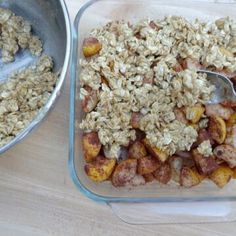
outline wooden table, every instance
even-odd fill
[[[69,88],[69,78],[67,78],[65,89],[58,102],[54,110],[40,126],[40,127],[20,143],[0,157],[0,236],[47,236],[51,235],[60,236],[108,236],[123,235],[127,236],[140,235],[145,235],[149,236],[154,235],[181,235],[201,236],[199,235],[216,236],[231,235],[235,234],[236,223],[214,224],[177,225],[141,226],[129,225],[120,221],[112,212],[108,206],[96,203],[82,195],[74,185],[70,178],[67,164],[68,156],[68,120]],[[72,20],[77,11],[85,1],[79,0],[66,0],[68,7]]]

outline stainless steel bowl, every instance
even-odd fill
[[[71,51],[71,29],[69,16],[64,0],[21,0],[23,1],[15,0],[0,0],[0,6],[12,10],[15,14],[23,17],[27,20],[31,22],[33,31],[37,35],[42,39],[43,43],[44,52],[49,55],[52,56],[55,64],[54,71],[61,71],[59,79],[55,88],[51,96],[46,105],[42,108],[40,112],[34,120],[12,140],[8,143],[0,148],[0,153],[4,152],[22,139],[35,127],[41,122],[48,112],[53,106],[57,98],[60,94],[64,80],[65,80]],[[11,73],[16,70],[24,67],[36,60],[26,51],[22,52],[19,52],[14,62],[7,64],[0,63],[0,80],[4,79]]]

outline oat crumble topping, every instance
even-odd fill
[[[130,140],[135,140],[135,132],[130,123],[132,112],[140,112],[143,116],[140,122],[140,129],[145,132],[147,138],[151,144],[171,155],[177,151],[190,150],[191,145],[196,141],[197,135],[196,127],[181,122],[175,119],[174,108],[186,108],[187,118],[191,120],[192,114],[188,113],[188,108],[197,104],[206,104],[215,88],[206,79],[206,74],[197,73],[197,68],[187,68],[179,72],[175,68],[179,60],[191,58],[196,60],[207,68],[218,70],[225,69],[230,72],[236,71],[236,59],[233,54],[236,53],[236,23],[228,18],[221,19],[211,23],[205,23],[197,20],[190,22],[182,17],[174,16],[168,16],[163,19],[155,20],[152,25],[147,19],[132,25],[126,21],[110,22],[105,26],[92,31],[91,36],[96,38],[102,43],[102,48],[97,56],[80,61],[81,68],[80,81],[81,86],[80,99],[84,98],[88,93],[83,86],[88,86],[94,90],[98,91],[98,102],[94,110],[86,114],[79,127],[87,132],[92,131],[98,132],[101,143],[115,155],[119,146],[128,144]],[[208,142],[200,144],[199,149],[206,155],[210,154]],[[208,120],[203,115],[199,124],[200,128],[206,127]],[[103,83],[104,77],[107,83]]]
[[[208,140],[204,141],[199,145],[197,149],[199,153],[206,157],[213,155],[212,148],[210,141],[211,140]]]
[[[16,54],[20,48],[24,49],[29,48],[30,52],[35,55],[40,57],[35,64],[20,71],[15,72],[8,78],[1,83],[0,84],[0,147],[6,144],[10,141],[35,118],[39,111],[46,103],[54,89],[58,76],[59,75],[53,72],[53,61],[51,57],[47,55],[40,55],[42,51],[42,43],[38,37],[31,34],[31,28],[30,23],[26,21],[20,16],[15,16],[14,13],[7,9],[0,8],[0,47],[2,54],[2,58],[3,62],[10,62],[14,60]]]
[[[209,119],[208,118],[204,118],[200,120],[198,125],[200,129],[206,128],[208,125]]]
[[[14,60],[16,54],[20,48],[23,49],[29,48],[30,51],[33,55],[40,56],[42,49],[42,43],[37,36],[32,35],[31,30],[31,26],[29,22],[25,20],[21,16],[17,16],[11,11],[7,9],[0,8],[0,48],[2,52],[2,58],[3,62],[10,62]]]

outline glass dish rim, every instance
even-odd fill
[[[74,183],[79,190],[87,197],[97,202],[109,203],[116,202],[144,203],[151,203],[156,202],[160,203],[175,202],[213,202],[236,201],[236,196],[222,197],[210,197],[206,196],[190,197],[134,197],[110,197],[97,194],[88,189],[85,185],[83,185],[77,175],[75,166],[74,157],[75,118],[75,112],[76,82],[76,76],[78,72],[77,68],[78,56],[77,52],[78,44],[78,27],[81,18],[86,9],[97,2],[106,1],[109,0],[90,0],[81,7],[77,13],[71,28],[72,35],[71,39],[70,68],[70,88],[69,111],[69,150],[68,167],[70,175]],[[200,3],[223,4],[232,4],[236,5],[236,1],[226,0],[221,1],[209,0],[193,0],[192,2]],[[143,0],[135,0],[136,3],[145,1]],[[159,2],[163,2],[168,3],[169,1],[158,0]],[[119,0],[112,0],[112,2],[119,2]],[[157,2],[154,0],[150,0],[150,2]],[[128,1],[134,1],[130,0]]]

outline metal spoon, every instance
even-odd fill
[[[209,80],[215,87],[216,88],[214,92],[211,97],[210,102],[209,100],[208,104],[215,104],[220,103],[224,101],[227,101],[236,102],[236,92],[235,92],[233,84],[230,79],[223,75],[218,73],[204,70],[200,70],[197,72],[202,73],[206,73],[207,75],[207,80]]]

